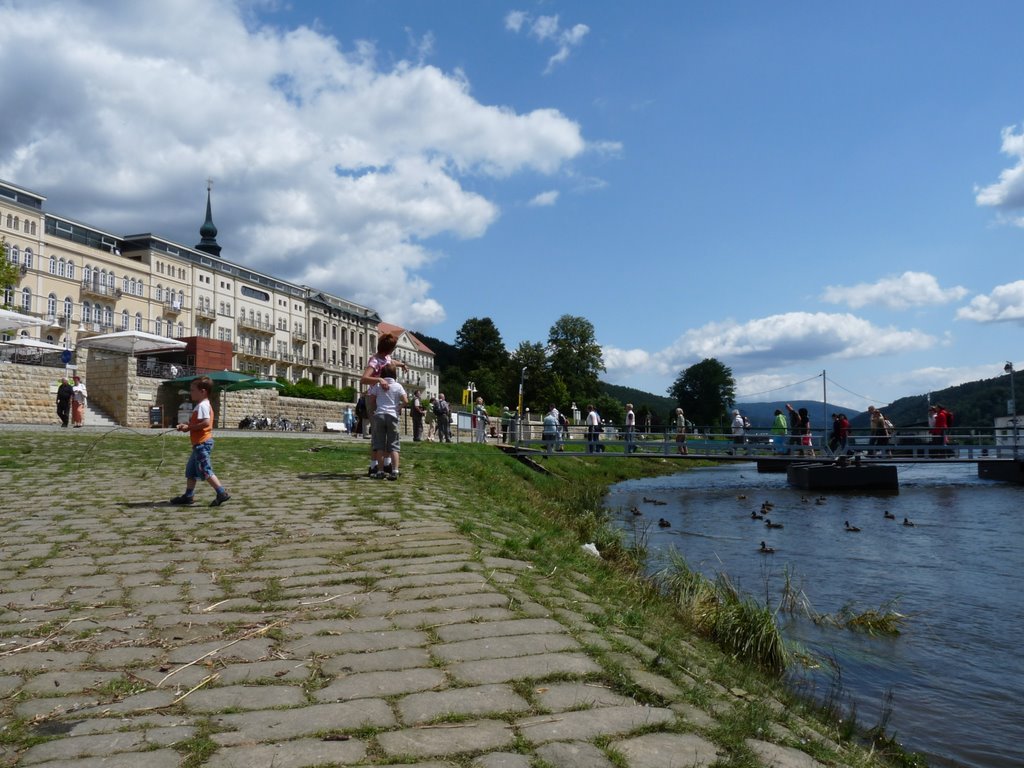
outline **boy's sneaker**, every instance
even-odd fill
[[[380,480],[385,478],[386,474],[382,471],[376,471],[373,476],[375,479]]]
[[[395,471],[391,471],[387,476],[387,479],[391,481],[397,481],[399,477],[399,472]]]
[[[184,495],[185,494],[175,497],[170,500],[170,504],[175,505],[190,505],[194,503],[194,496]]]
[[[215,499],[211,502],[209,506],[214,507],[220,506],[230,500],[232,495],[225,491],[221,493],[218,493]]]
[[[377,466],[370,466],[367,473],[368,477],[373,478],[377,478],[378,470]]]

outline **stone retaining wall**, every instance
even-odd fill
[[[60,424],[56,413],[56,392],[62,376],[66,375],[65,368],[18,364],[5,362],[0,364],[0,422],[22,424]]]

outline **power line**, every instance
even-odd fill
[[[811,381],[820,377],[820,374],[817,374],[812,377],[775,388],[766,390],[759,392],[747,393],[736,395],[736,399],[745,398],[768,394],[786,389]]]

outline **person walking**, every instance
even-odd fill
[[[85,384],[81,377],[77,374],[73,376],[72,398],[71,402],[72,418],[72,423],[74,428],[80,428],[84,426],[84,417],[88,396],[88,392]]]
[[[776,454],[784,454],[788,452],[786,445],[786,438],[788,423],[785,415],[781,409],[776,409],[774,413],[774,419],[770,431],[772,435],[772,442]]]
[[[545,452],[549,454],[555,450],[559,443],[560,428],[558,416],[558,411],[552,403],[543,419],[542,439]]]
[[[437,419],[435,410],[436,398],[431,396],[427,405],[424,410],[424,419],[427,429],[425,440],[430,443],[436,439],[436,429]]]
[[[382,390],[386,391],[389,385],[380,372],[385,365],[394,363],[396,369],[401,368],[407,372],[408,368],[404,362],[392,360],[392,354],[398,345],[398,338],[393,334],[387,333],[379,336],[377,340],[376,351],[368,360],[360,381],[361,386],[371,387],[378,384],[378,391]],[[369,424],[372,431],[373,417],[376,412],[375,396],[368,389],[365,396],[365,414],[364,423]],[[372,477],[377,474],[377,463],[373,458],[372,441],[371,443],[371,459],[367,474]],[[386,464],[383,469],[388,472]]]
[[[216,507],[225,503],[232,498],[213,471],[210,457],[214,446],[213,434],[214,414],[209,398],[213,387],[211,379],[206,376],[201,376],[190,383],[190,397],[195,404],[187,424],[180,424],[175,427],[177,431],[189,433],[192,449],[186,468],[186,491],[181,495],[172,499],[169,503],[181,506],[194,504],[194,491],[198,480],[204,480],[215,490],[216,496],[209,506]]]
[[[632,404],[627,402],[626,407],[625,434],[625,451],[627,455],[636,451],[635,439],[636,419]]]
[[[676,435],[675,439],[677,444],[677,452],[681,455],[688,455],[686,432],[686,421],[683,408],[679,407],[675,410],[676,431]]]
[[[586,429],[587,449],[587,453],[597,453],[601,451],[601,447],[599,444],[601,428],[602,430],[600,416],[593,405],[587,405]]]
[[[73,398],[73,388],[66,376],[61,378],[56,395],[56,412],[63,428],[67,428],[69,424],[72,396]]]
[[[732,413],[731,430],[733,443],[736,447],[728,452],[731,456],[734,452],[738,452],[738,447],[744,445],[745,443],[745,420],[738,409],[734,409]]]

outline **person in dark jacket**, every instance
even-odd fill
[[[56,411],[62,427],[67,428],[69,425],[71,403],[73,392],[73,388],[66,377],[62,377],[56,395]]]

